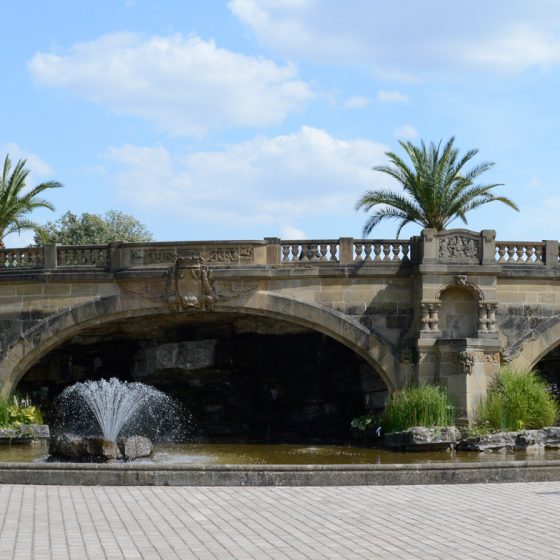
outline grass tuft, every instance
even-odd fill
[[[507,367],[502,369],[488,390],[486,398],[481,404],[478,410],[478,423],[495,429],[513,431],[527,429],[538,429],[556,424],[559,414],[558,404],[548,389],[546,382],[539,377],[537,373],[531,370],[517,371]]]
[[[407,387],[393,392],[388,399],[383,419],[383,428],[385,432],[402,431],[415,426],[429,427],[440,426],[449,426],[454,424],[454,406],[445,388],[435,385],[422,385],[413,387]]]

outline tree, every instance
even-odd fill
[[[35,242],[40,245],[47,243],[57,243],[66,245],[106,244],[115,241],[140,242],[152,240],[152,234],[134,217],[112,209],[103,215],[84,213],[78,216],[70,211],[66,212],[58,221],[46,223],[41,234],[35,236]]]
[[[413,165],[411,166],[393,152],[386,152],[391,164],[373,168],[392,177],[402,186],[403,193],[387,189],[379,189],[366,192],[357,202],[356,210],[363,209],[367,212],[374,210],[367,220],[363,230],[364,235],[370,234],[374,227],[386,219],[396,219],[400,221],[397,232],[397,238],[405,224],[415,222],[426,228],[433,228],[439,231],[445,229],[449,223],[458,218],[467,224],[466,213],[480,206],[497,200],[516,210],[520,210],[509,198],[494,195],[491,191],[502,184],[475,184],[475,180],[495,164],[491,162],[483,162],[467,171],[463,168],[479,151],[475,149],[467,151],[465,155],[459,157],[459,150],[453,146],[454,136],[447,141],[442,150],[441,141],[437,144],[431,143],[428,149],[424,142],[417,146],[409,142],[399,142]]]
[[[52,203],[39,197],[42,192],[49,189],[62,187],[62,183],[51,181],[42,183],[26,191],[26,180],[29,174],[29,170],[25,168],[26,159],[19,159],[12,172],[10,156],[6,154],[0,185],[0,247],[4,247],[4,240],[7,235],[24,230],[33,230],[37,236],[42,233],[42,227],[27,217],[34,210],[40,208],[46,208],[53,211],[54,207]]]

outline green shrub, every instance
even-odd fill
[[[513,431],[527,429],[538,429],[555,424],[559,414],[558,405],[554,397],[549,391],[546,382],[539,378],[538,374],[531,370],[518,371],[508,368],[502,369],[488,390],[486,398],[481,404],[478,410],[478,423],[487,425],[495,429]]]
[[[435,385],[422,385],[414,387],[407,387],[393,392],[388,399],[383,419],[383,427],[386,432],[402,431],[415,426],[431,427],[438,426],[448,426],[454,424],[454,406],[445,388]]]
[[[43,419],[40,411],[36,406],[32,405],[29,399],[20,397],[16,395],[11,395],[7,397],[0,396],[0,427],[17,427],[23,424],[43,424]]]

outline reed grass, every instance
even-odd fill
[[[403,388],[392,393],[387,402],[383,418],[383,428],[385,432],[402,431],[415,426],[429,427],[442,426],[449,426],[454,424],[454,406],[446,389],[437,385],[420,385]]]
[[[557,401],[549,390],[547,383],[539,377],[537,373],[531,370],[514,370],[510,368],[503,368],[488,389],[486,398],[481,404],[478,410],[478,424],[488,426],[493,429],[513,431],[527,429],[538,429],[555,424],[559,416],[559,410]]]

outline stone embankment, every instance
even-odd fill
[[[543,448],[560,448],[560,427],[550,427],[537,430],[526,430],[514,432],[499,432],[487,434],[473,434],[467,431],[461,432],[457,427],[436,427],[432,428],[414,427],[405,431],[386,434],[384,441],[387,448],[404,451],[434,451],[441,450],[482,451],[497,451],[502,450],[513,451]]]
[[[0,428],[0,444],[23,443],[31,443],[32,441],[47,440],[50,436],[49,425],[31,424],[25,424],[18,427],[12,428]]]

